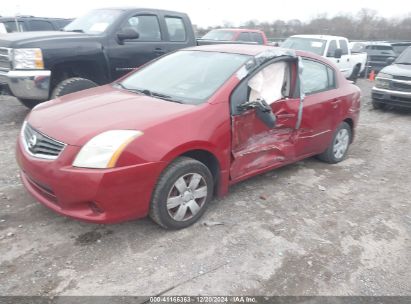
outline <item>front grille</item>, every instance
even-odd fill
[[[34,156],[39,158],[52,159],[56,159],[60,154],[66,145],[63,143],[49,137],[37,131],[33,128],[26,122],[23,127],[23,142],[26,149],[30,154]]]
[[[0,70],[4,70],[7,71],[11,69],[11,49],[9,48],[0,48]]]
[[[407,76],[393,76],[393,80],[394,79],[398,80],[411,81],[411,77]]]
[[[393,81],[391,83],[391,88],[395,90],[406,92],[411,92],[411,83],[409,84],[401,82],[397,82]]]

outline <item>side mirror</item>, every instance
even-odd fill
[[[117,33],[117,37],[118,39],[121,43],[125,40],[130,39],[138,39],[140,35],[139,34],[134,28],[130,27],[125,27],[127,28],[123,28],[120,32]]]
[[[387,65],[390,65],[394,63],[395,59],[395,57],[388,57],[386,60]]]
[[[242,111],[255,108],[257,117],[269,128],[271,129],[275,128],[276,124],[276,117],[273,113],[270,106],[268,105],[264,99],[258,99],[254,101],[249,101],[239,105],[238,106],[237,108]]]
[[[334,53],[334,57],[338,59],[342,57],[342,50],[341,48],[337,48]]]

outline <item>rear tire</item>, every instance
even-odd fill
[[[351,76],[350,75],[349,80],[354,81],[352,82],[356,83],[359,77],[359,73],[361,68],[361,65],[356,65],[353,69]]]
[[[162,173],[155,187],[152,197],[149,214],[153,221],[166,229],[180,229],[185,228],[193,224],[202,216],[213,196],[214,183],[212,175],[207,167],[202,163],[189,157],[180,157],[170,164]]]
[[[91,88],[97,87],[99,85],[94,82],[90,80],[84,78],[74,77],[75,78],[71,78],[64,80],[58,84],[57,85],[54,89],[52,93],[51,98],[52,99],[72,93],[80,91]]]
[[[334,134],[333,138],[328,148],[323,153],[318,155],[317,158],[327,163],[334,164],[342,161],[346,157],[349,147],[349,146],[352,141],[352,130],[349,124],[343,121],[336,130]]]
[[[18,99],[20,103],[24,105],[26,107],[30,109],[32,109],[37,105],[41,103],[42,101],[37,100],[23,99]]]

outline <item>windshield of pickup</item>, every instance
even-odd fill
[[[65,28],[64,26],[64,31],[68,31],[79,32],[90,34],[99,34],[105,32],[109,27],[117,18],[121,14],[121,10],[109,9],[100,9],[96,10],[93,10],[83,16],[76,19],[69,24]]]
[[[318,55],[323,55],[326,44],[327,41],[322,39],[307,38],[299,37],[291,37],[287,39],[286,39],[283,44],[282,43],[281,47],[286,48],[298,50],[306,51],[314,53]]]
[[[201,39],[208,40],[228,41],[233,41],[234,39],[235,32],[231,31],[223,30],[212,30],[202,37]]]
[[[402,52],[400,56],[399,56],[395,62],[395,63],[400,64],[404,64],[411,65],[411,47],[409,47],[404,51]]]
[[[241,67],[252,57],[245,55],[226,53],[199,51],[179,51],[155,61],[121,81],[118,85],[124,89],[160,98],[165,100],[188,104],[200,104],[206,101]]]

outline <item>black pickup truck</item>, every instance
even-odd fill
[[[30,108],[41,102],[70,93],[112,82],[133,69],[161,55],[179,49],[196,45],[196,41],[191,22],[186,14],[177,12],[149,9],[110,8],[94,10],[84,16],[74,20],[60,32],[35,32],[13,33],[0,36],[0,89],[2,93],[15,96],[26,106]]]

